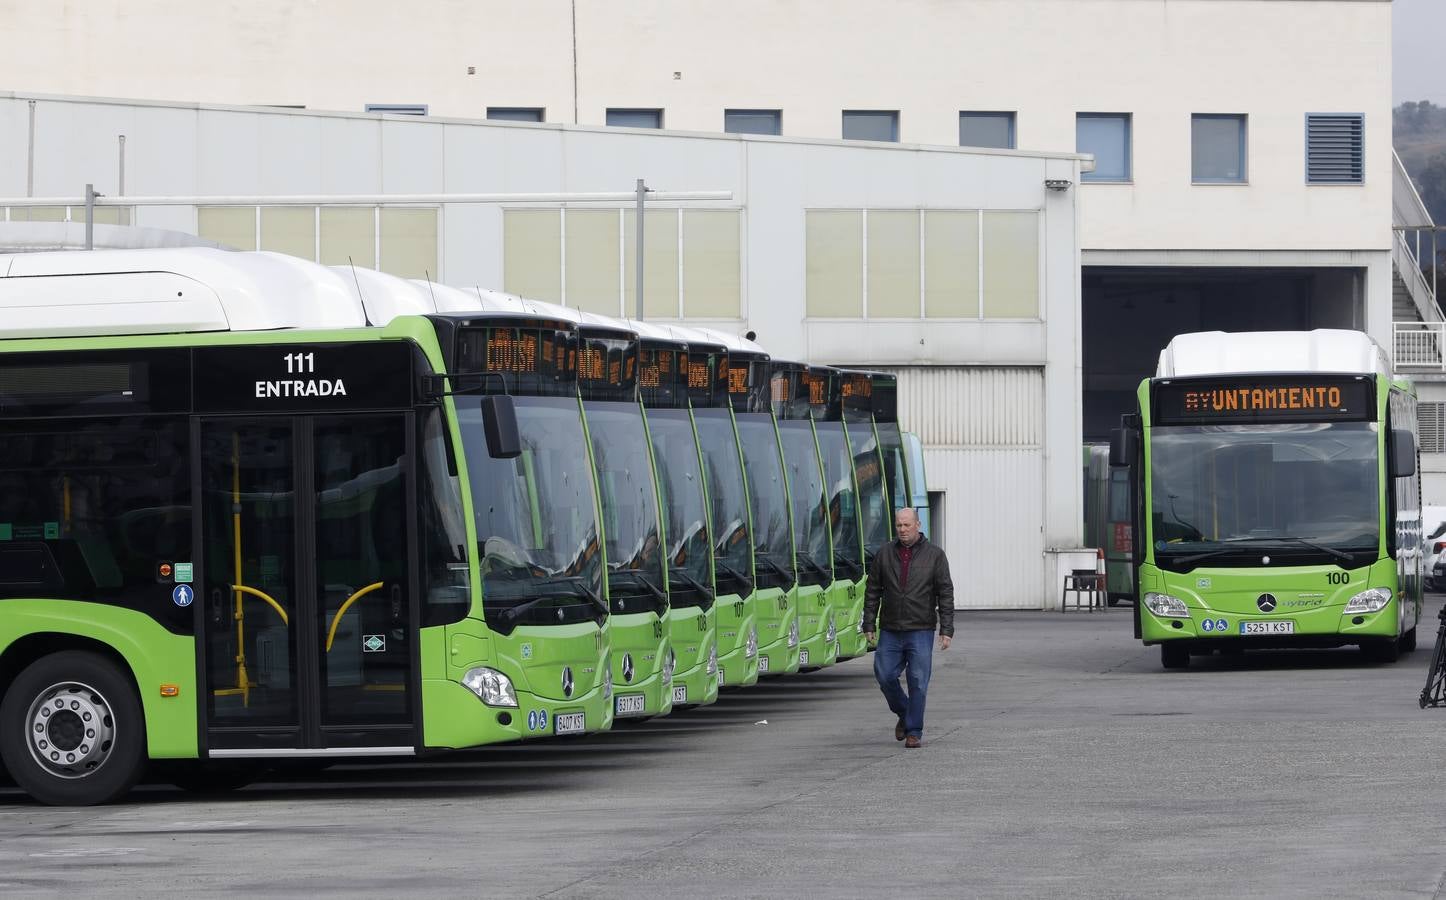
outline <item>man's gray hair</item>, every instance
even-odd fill
[[[896,517],[906,513],[917,523],[919,519],[917,512],[913,507],[901,507],[896,513]]]

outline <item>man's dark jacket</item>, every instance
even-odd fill
[[[898,541],[891,542],[877,554],[870,569],[862,622],[865,631],[873,631],[876,615],[881,628],[898,631],[933,629],[937,626],[941,635],[952,637],[954,613],[953,586],[945,553],[921,534],[914,544],[906,587],[900,584],[902,567],[899,552],[901,546]]]

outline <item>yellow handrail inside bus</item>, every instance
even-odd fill
[[[326,652],[330,652],[341,619],[350,606],[362,597],[385,586],[383,582],[376,582],[360,589],[347,598],[335,614],[329,629],[326,645]]]
[[[265,593],[253,587],[242,585],[233,585],[233,590],[239,593],[255,596],[263,600],[273,607],[281,618],[284,624],[289,625],[289,616],[283,607],[274,599]],[[241,607],[238,597],[238,612]]]

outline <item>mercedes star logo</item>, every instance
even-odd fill
[[[631,682],[634,674],[634,667],[633,660],[630,653],[625,653],[622,660],[622,673],[625,682]]]
[[[561,679],[562,681],[562,690],[565,697],[569,697],[573,694],[574,688],[574,684],[573,673],[570,667],[565,666],[562,671]]]
[[[1261,612],[1268,613],[1274,611],[1277,605],[1277,600],[1272,594],[1266,593],[1259,596],[1256,602],[1258,608]]]

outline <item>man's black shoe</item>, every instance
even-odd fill
[[[920,738],[915,736],[908,736],[904,743],[905,749],[916,749],[921,747],[922,743]]]
[[[904,721],[901,718],[896,724],[894,732],[896,741],[902,741],[906,738]]]

